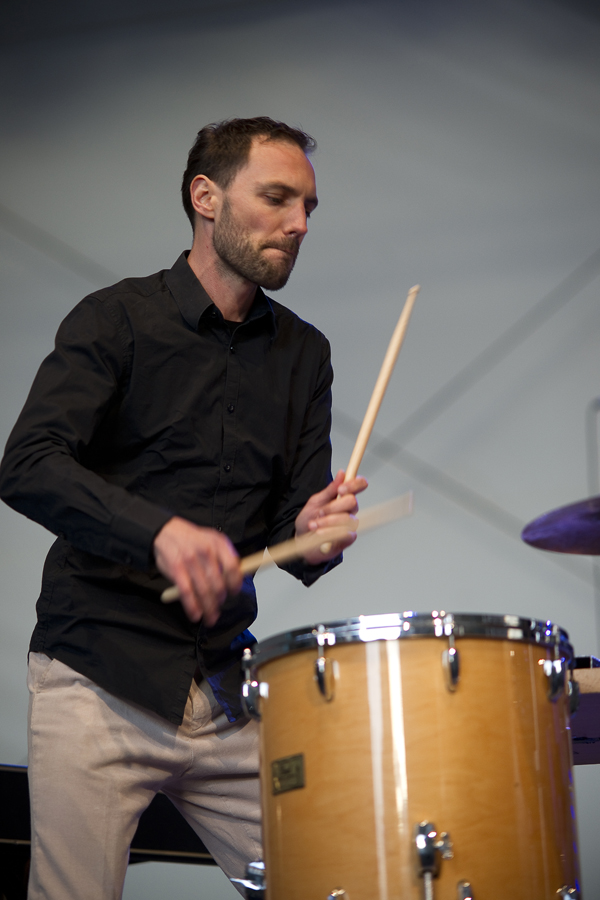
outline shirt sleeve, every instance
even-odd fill
[[[89,463],[90,449],[111,409],[118,401],[127,380],[132,349],[132,340],[126,320],[115,304],[92,296],[85,299],[67,316],[58,331],[54,350],[42,363],[22,412],[9,438],[0,470],[0,495],[7,504],[84,551],[141,569],[147,569],[150,563],[154,536],[173,514],[109,481],[92,470]]]
[[[292,537],[295,532],[295,519],[310,497],[331,482],[331,443],[330,438],[333,371],[329,343],[323,335],[319,334],[321,342],[321,357],[314,390],[305,414],[301,433],[287,487],[280,501],[274,523],[269,536],[269,544],[275,544]],[[338,565],[342,560],[342,553],[336,557],[319,565],[310,565],[301,559],[279,566],[309,586],[314,583],[319,577]]]

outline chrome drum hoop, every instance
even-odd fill
[[[338,644],[384,640],[402,640],[426,637],[484,638],[532,644],[553,649],[555,658],[563,658],[568,664],[575,656],[569,641],[568,633],[551,622],[506,615],[463,613],[449,613],[442,610],[429,613],[406,612],[364,616],[313,625],[278,634],[256,644],[244,654],[243,664],[246,671],[255,671],[257,667],[273,659],[306,649],[333,646]]]

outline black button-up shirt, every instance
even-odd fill
[[[144,278],[131,278],[86,297],[60,325],[54,350],[43,363],[8,443],[0,474],[0,494],[10,505],[58,535],[46,559],[31,649],[59,659],[112,693],[139,704],[178,724],[182,719],[189,687],[198,665],[230,718],[239,716],[240,652],[254,641],[247,629],[257,615],[253,579],[246,578],[240,596],[228,598],[214,628],[190,622],[179,604],[164,606],[158,598],[167,583],[154,566],[151,544],[158,531],[174,514],[226,533],[242,556],[293,536],[295,518],[310,496],[331,481],[329,441],[332,374],[328,342],[320,332],[258,289],[248,318],[238,325],[225,322],[188,265],[184,253],[172,269]],[[285,567],[308,585],[338,561],[320,566],[295,563]]]

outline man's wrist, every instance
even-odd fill
[[[143,570],[154,563],[154,542],[157,535],[168,521],[173,518],[173,512],[158,506],[138,496],[133,496],[128,504],[114,516],[111,525],[111,550],[110,557]]]

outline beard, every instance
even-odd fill
[[[275,291],[281,289],[287,282],[293,269],[299,249],[299,240],[295,237],[267,242],[254,246],[249,239],[242,225],[236,220],[229,200],[225,196],[220,221],[215,226],[213,236],[214,248],[224,268],[247,280],[264,288]],[[271,248],[287,251],[286,255],[276,260],[266,258],[262,251]]]

